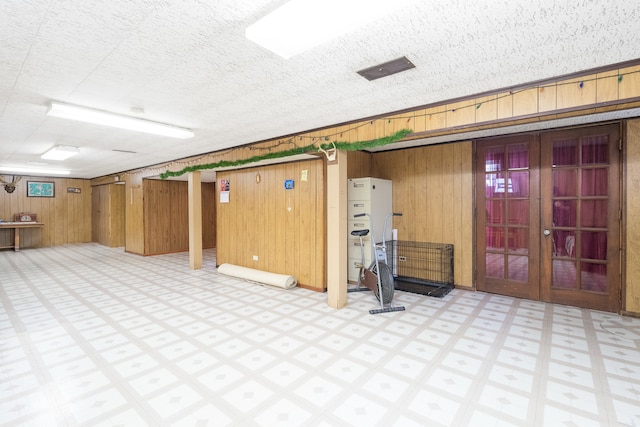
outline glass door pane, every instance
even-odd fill
[[[485,174],[484,196],[485,216],[485,257],[486,275],[493,278],[523,282],[528,282],[529,278],[530,211],[531,207],[529,199],[530,187],[530,160],[529,143],[503,144],[487,147],[484,152],[484,163],[483,167]]]
[[[608,136],[589,136],[553,141],[553,214],[553,281],[552,286],[564,289],[588,290],[595,292],[607,292],[606,278],[607,274],[607,236],[608,184],[609,170],[607,166],[609,145]]]

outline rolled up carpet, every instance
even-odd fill
[[[218,267],[218,272],[222,274],[247,280],[287,289],[293,288],[297,285],[297,281],[294,276],[272,273],[235,265],[226,263],[224,263]]]

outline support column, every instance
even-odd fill
[[[327,290],[329,307],[339,309],[347,305],[348,258],[347,249],[348,240],[347,235],[347,153],[338,150],[336,160],[327,164],[327,225],[326,229],[327,237]]]
[[[202,227],[202,198],[201,175],[200,171],[190,172],[188,178],[188,193],[189,215],[189,259],[190,269],[195,270],[202,268],[203,258]]]

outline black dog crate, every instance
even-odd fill
[[[394,276],[396,289],[421,294],[435,296],[445,296],[454,286],[453,244],[447,244],[406,241],[388,241],[387,246],[387,260]]]

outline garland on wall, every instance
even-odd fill
[[[547,89],[556,89],[566,86],[575,86],[580,92],[590,83],[608,82],[615,81],[619,88],[628,78],[637,79],[640,72],[636,67],[629,71],[618,70],[616,74],[603,75],[599,74],[579,80],[574,78],[566,81],[562,80],[543,84],[534,84],[522,86],[511,90],[505,89],[504,93],[499,94],[486,101],[478,101],[476,97],[470,97],[466,100],[471,102],[467,105],[459,105],[454,108],[443,108],[439,111],[435,111],[431,108],[427,109],[421,113],[417,110],[398,115],[370,120],[366,120],[355,126],[323,137],[303,135],[281,139],[271,146],[257,145],[245,147],[252,151],[265,153],[245,159],[234,161],[223,161],[207,164],[198,164],[213,154],[217,157],[225,155],[236,149],[234,148],[191,158],[185,161],[175,161],[152,168],[145,168],[126,173],[131,174],[146,174],[150,172],[159,173],[162,179],[199,170],[239,166],[262,160],[286,157],[294,155],[320,151],[317,147],[317,141],[328,141],[333,138],[341,138],[344,134],[383,120],[388,123],[394,123],[403,122],[406,127],[414,120],[421,118],[430,120],[452,113],[456,114],[465,110],[480,110],[486,108],[490,104],[532,89],[537,89],[541,94]],[[393,135],[377,140],[351,143],[343,142],[334,142],[337,148],[343,150],[360,150],[398,141],[411,132],[406,129]],[[169,167],[181,167],[185,168],[177,172],[167,171]],[[322,145],[323,149],[333,149],[330,142]],[[284,145],[291,145],[291,149],[277,151]],[[305,141],[312,141],[311,145],[297,146]],[[405,133],[395,138],[401,132]]]
[[[301,147],[297,147],[287,150],[268,153],[234,161],[224,160],[213,163],[195,165],[186,167],[179,171],[166,171],[160,174],[161,179],[172,177],[180,176],[186,173],[193,172],[200,170],[205,170],[228,167],[240,166],[265,160],[280,158],[309,153],[317,153],[321,149],[325,150],[334,148],[346,151],[359,151],[369,148],[387,145],[399,141],[414,131],[408,129],[403,129],[389,136],[369,141],[361,141],[352,143],[346,142],[333,142],[325,144],[321,144],[319,149],[315,143]],[[325,140],[330,139],[325,136]]]

